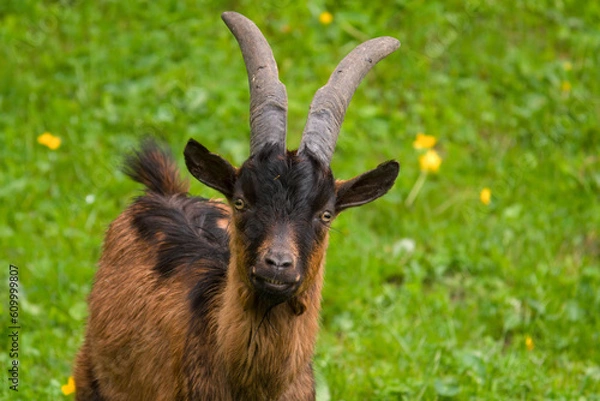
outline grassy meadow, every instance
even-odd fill
[[[248,153],[248,91],[246,73],[237,44],[219,17],[222,11],[235,10],[253,19],[271,42],[289,98],[289,147],[297,147],[313,93],[324,84],[338,61],[361,41],[386,34],[400,39],[403,47],[376,66],[359,87],[348,110],[332,165],[337,178],[349,178],[392,158],[401,162],[401,173],[391,193],[371,204],[342,214],[333,225],[328,256],[321,329],[314,365],[319,379],[318,400],[600,400],[600,3],[592,1],[318,1],[232,1],[4,0],[0,2],[0,326],[2,330],[0,400],[70,400],[60,389],[71,374],[72,360],[83,338],[87,301],[106,227],[141,189],[119,171],[122,158],[146,135],[158,137],[170,145],[186,175],[181,151],[191,136],[239,166]],[[20,305],[19,392],[9,391],[8,310],[9,263],[19,267]],[[432,151],[442,159],[437,171],[422,172],[419,159],[427,150],[414,148],[418,132],[436,138]],[[195,181],[192,193],[209,197],[218,195]]]

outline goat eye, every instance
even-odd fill
[[[245,205],[245,202],[241,199],[239,198],[234,201],[234,206],[236,210],[240,210],[244,209]]]
[[[332,213],[329,211],[325,211],[321,213],[320,217],[321,221],[325,223],[329,223],[332,219]]]

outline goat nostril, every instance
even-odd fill
[[[266,264],[273,268],[281,269],[285,269],[289,268],[293,266],[293,260],[290,254],[286,253],[274,252],[269,252],[264,259]]]

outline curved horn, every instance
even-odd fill
[[[302,137],[298,153],[302,153],[308,150],[322,162],[326,165],[330,164],[343,119],[350,101],[358,85],[371,68],[381,60],[399,48],[400,42],[394,38],[388,37],[379,37],[365,42],[358,46],[340,62],[332,74],[327,84],[317,91],[311,104],[307,121]]]
[[[265,144],[272,143],[276,144],[280,147],[282,154],[285,150],[285,143],[287,120],[287,96],[285,86],[279,81],[277,66],[271,48],[259,29],[251,20],[236,12],[224,12],[221,17],[235,37],[240,47],[243,56],[247,71],[250,90],[250,123],[251,129],[250,154],[254,156]]]

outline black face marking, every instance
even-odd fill
[[[296,271],[302,276],[306,270],[308,259],[315,246],[324,240],[329,225],[321,217],[325,210],[333,213],[335,205],[335,186],[333,176],[330,169],[324,167],[309,154],[300,156],[293,152],[282,154],[274,147],[267,146],[252,157],[240,168],[233,192],[233,200],[242,199],[245,207],[240,210],[234,210],[234,224],[245,245],[247,258],[245,265],[250,268],[259,263],[260,251],[264,246],[265,241],[269,240],[276,232],[285,232],[291,248],[297,250]]]

